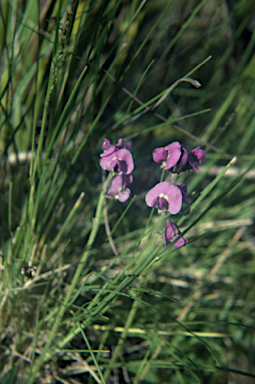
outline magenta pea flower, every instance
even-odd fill
[[[188,165],[187,169],[191,169],[192,168],[196,170],[196,171],[200,173],[200,171],[197,166],[196,163],[201,164],[203,161],[205,157],[205,151],[200,148],[200,146],[199,146],[195,148],[190,152],[188,154]]]
[[[103,145],[106,149],[104,151],[100,156],[101,156],[99,163],[102,169],[108,170],[109,171],[113,170],[117,173],[120,174],[124,173],[125,174],[131,174],[134,168],[134,164],[133,159],[131,152],[127,149],[123,148],[119,149],[112,145],[107,146],[107,147]],[[104,144],[105,142],[106,138],[105,140],[104,138]]]
[[[178,142],[174,142],[164,147],[160,147],[155,149],[153,152],[153,160],[157,163],[162,163],[162,166],[164,170],[168,170],[176,165],[179,161],[182,155],[182,145]]]
[[[103,143],[101,147],[103,151],[107,150],[111,145],[111,143],[109,139],[105,138],[103,139]]]
[[[132,141],[126,142],[125,143],[124,139],[120,138],[118,141],[117,145],[116,143],[116,148],[125,148],[129,150],[130,151],[131,151],[133,146],[133,142]]]
[[[197,147],[190,152],[182,145],[178,142],[173,142],[165,147],[161,147],[157,148],[153,151],[153,157],[154,161],[158,163],[162,163],[163,170],[168,170],[172,168],[172,172],[179,173],[187,170],[192,168],[198,172],[200,172],[196,164],[201,164],[205,157],[205,153],[200,147]]]
[[[107,194],[108,197],[112,197],[120,201],[121,202],[125,202],[129,197],[131,192],[129,188],[126,188],[127,185],[132,183],[133,181],[133,175],[122,174],[114,177],[113,178],[110,183],[109,186]]]
[[[205,151],[201,149],[201,147],[199,146],[195,148],[191,151],[192,154],[196,159],[199,164],[200,164],[204,161],[205,155]]]
[[[132,150],[133,142],[131,141],[127,142],[126,143],[124,139],[120,138],[115,146],[115,147],[119,149],[124,148],[128,149],[130,151]],[[109,139],[105,138],[103,139],[103,143],[101,147],[104,151],[110,147],[111,145],[111,143]]]
[[[177,186],[173,185],[169,181],[165,181],[156,185],[146,194],[145,199],[147,205],[154,208],[158,208],[160,210],[166,210],[173,214],[177,214],[181,210],[182,202],[183,197],[181,189]]]
[[[191,152],[187,150],[183,145],[182,148],[182,154],[178,163],[176,166],[174,171],[178,173],[183,172],[190,169],[193,169],[200,173],[200,171],[198,167],[197,168],[197,163],[200,164],[202,163],[205,157],[205,152],[199,147],[194,148]]]
[[[174,225],[168,218],[163,236],[165,246],[167,246],[168,241],[173,242],[181,235],[181,231],[178,229],[176,225]],[[177,248],[178,248],[188,243],[188,241],[186,238],[182,237],[181,237],[172,245]]]
[[[100,156],[101,158],[99,163],[102,169],[109,171],[116,175],[111,180],[108,189],[107,193],[107,197],[117,199],[121,202],[125,202],[129,197],[131,192],[127,185],[133,182],[133,177],[131,174],[134,168],[134,164],[132,155],[130,151],[132,148],[132,141],[126,143],[123,139],[119,139],[116,145],[112,145],[109,139],[105,138],[104,137],[102,147],[103,152]]]

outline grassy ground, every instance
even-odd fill
[[[0,4],[0,236],[0,384],[29,383],[203,383],[216,384],[253,383],[255,378],[254,321],[255,295],[254,191],[255,71],[255,14],[252,0],[90,1],[77,0],[21,1],[2,0]],[[145,195],[160,179],[159,164],[153,163],[151,152],[155,147],[164,146],[178,140],[190,150],[200,145],[207,153],[200,172],[189,171],[180,176],[180,181],[187,184],[190,205],[173,218],[190,242],[184,247],[176,249],[171,244],[164,248],[162,236],[164,228],[161,216],[145,204]],[[135,167],[130,199],[124,203],[105,198],[107,187],[99,162],[102,140],[105,136],[115,144],[120,137],[132,141]],[[154,104],[173,83],[173,89],[163,101],[153,109]],[[196,79],[203,86],[196,88],[191,79]]]

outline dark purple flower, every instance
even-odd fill
[[[205,151],[201,149],[201,147],[199,146],[195,148],[191,151],[191,152],[196,159],[199,164],[200,164],[204,161],[205,155]]]
[[[132,183],[133,179],[132,175],[121,174],[114,177],[113,178],[110,183],[107,194],[108,197],[113,197],[117,199],[121,202],[125,202],[129,197],[131,192],[129,188],[125,188],[128,184]]]
[[[200,171],[198,167],[197,168],[197,163],[200,164],[202,163],[205,157],[205,153],[199,146],[194,149],[190,152],[184,147],[182,147],[183,156],[182,154],[181,160],[177,166],[177,172],[189,170],[187,169],[193,169],[200,173]]]
[[[99,163],[102,169],[109,170],[107,171],[113,170],[117,173],[120,174],[124,173],[125,174],[131,174],[134,168],[134,164],[131,152],[128,150],[124,148],[120,149],[116,149],[116,147],[115,146],[111,146],[103,152],[100,156],[101,156]]]
[[[148,206],[157,208],[160,210],[167,210],[173,214],[177,214],[181,210],[182,202],[182,194],[181,190],[178,186],[172,185],[170,181],[165,181],[156,185],[146,194],[145,201]]]
[[[186,184],[182,183],[178,183],[180,184],[177,184],[178,188],[181,190],[183,202],[187,205],[189,205],[189,203],[187,199],[187,188]]]
[[[181,234],[180,230],[178,229],[176,225],[174,225],[168,218],[163,236],[165,246],[167,246],[168,241],[173,242],[178,238]],[[188,241],[186,238],[182,237],[181,237],[172,245],[177,248],[178,248],[188,243]]]

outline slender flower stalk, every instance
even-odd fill
[[[119,353],[128,334],[128,332],[132,324],[142,299],[143,291],[134,293],[134,300],[130,311],[125,323],[124,329],[119,339],[118,343],[116,347],[106,370],[104,374],[105,382],[110,374],[115,362],[118,357]],[[146,273],[147,269],[154,262],[149,260],[148,255],[153,254],[153,250],[155,243],[156,237],[159,229],[164,219],[164,213],[162,212],[160,219],[157,224],[150,242],[148,246],[148,249],[141,253],[139,262],[140,266],[136,265],[139,269],[144,271],[141,283],[139,288],[143,288],[147,284],[148,280],[148,273]],[[142,264],[144,266],[141,268]],[[136,270],[134,268],[133,272]],[[156,260],[154,257],[154,261]]]

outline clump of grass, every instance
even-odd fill
[[[251,34],[252,16],[248,1],[238,1],[233,9],[205,1],[191,1],[181,9],[179,1],[142,2],[91,2],[62,0],[54,2],[2,1],[0,7],[0,108],[1,192],[0,305],[0,383],[87,382],[168,382],[175,383],[198,382],[223,383],[229,380],[254,379],[251,347],[254,331],[253,309],[254,305],[254,234],[252,229],[254,214],[254,155],[253,134],[254,130],[253,67],[254,34]],[[151,150],[177,140],[192,148],[200,144],[207,153],[201,174],[185,173],[179,179],[187,184],[190,207],[182,211],[178,224],[189,243],[185,248],[163,247],[162,230],[155,213],[151,215],[144,201],[145,194],[158,181],[157,168],[151,161]],[[111,180],[103,175],[99,165],[100,144],[105,136],[114,143],[121,137],[134,142],[133,152],[135,167],[131,199],[124,204],[104,198]],[[195,84],[191,77],[197,78],[203,87],[195,89],[188,82]],[[227,44],[221,52],[223,36]]]

